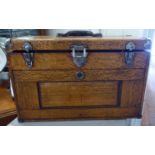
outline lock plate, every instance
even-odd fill
[[[75,63],[77,67],[82,67],[86,64],[87,60],[87,56],[88,54],[86,48],[87,50],[87,47],[83,45],[73,45],[71,48],[72,51],[71,56],[72,54],[74,65]]]

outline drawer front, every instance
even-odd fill
[[[143,91],[143,87],[144,83],[145,75],[146,72],[145,69],[132,69],[116,70],[112,70],[106,69],[108,70],[80,70],[84,75],[84,79],[78,79],[76,70],[72,70],[38,71],[12,71],[13,75],[16,86],[17,95],[22,94],[22,97],[18,97],[20,105],[19,105],[21,109],[27,109],[42,107],[40,108],[59,107],[65,107],[74,106],[72,107],[81,106],[92,106],[90,105],[99,106],[116,106],[120,105],[120,100],[123,100],[122,105],[130,104],[134,103],[135,104],[140,104],[141,98],[141,91]],[[121,94],[125,94],[121,98],[120,97]],[[134,95],[135,97],[134,101],[132,99]],[[131,94],[129,98],[127,94]]]
[[[89,106],[89,107],[96,106],[116,106],[120,103],[118,103],[119,98],[118,100],[119,83],[115,81],[113,82],[58,82],[54,83],[50,82],[39,83],[39,88],[40,104],[42,108],[67,107],[77,107],[82,106],[80,107]]]
[[[79,70],[81,71],[73,70],[56,70],[38,71],[13,71],[14,76],[15,78],[15,82],[30,82],[47,81],[87,81],[93,81],[118,80],[134,80],[143,79],[145,75],[146,70],[144,69],[130,69],[114,70],[107,69],[103,70]],[[80,80],[81,79],[77,76],[79,72],[83,74],[83,78]]]
[[[135,56],[134,57],[132,66],[127,65],[125,62],[125,53],[123,52],[89,52],[86,62],[86,64],[81,68],[86,69],[118,69],[137,68],[146,68],[148,64],[148,61],[149,53],[145,52],[135,52]],[[30,70],[42,70],[61,69],[66,69],[64,70],[73,69],[77,69],[77,66],[74,64],[73,59],[70,52],[59,52],[55,53],[35,53],[33,66]],[[29,70],[25,62],[22,54],[20,53],[14,53],[9,55],[9,63],[10,69],[15,70]]]

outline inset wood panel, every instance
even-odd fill
[[[57,83],[52,82],[50,82],[45,83],[40,83],[40,93],[41,103],[40,103],[42,107],[62,107],[87,106],[117,106],[118,102],[117,100],[118,90],[118,82],[55,82]]]
[[[90,52],[88,55],[87,62],[83,69],[116,69],[135,68],[146,68],[147,64],[148,55],[150,55],[146,52],[135,52],[135,56],[134,61],[132,66],[128,66],[125,62],[125,59],[124,52]],[[36,53],[34,57],[34,63],[32,68],[30,69],[33,70],[42,70],[61,69],[77,69],[76,65],[73,63],[73,59],[70,52],[66,52],[61,53]],[[15,70],[29,70],[29,68],[27,66],[21,53],[14,53],[9,55],[9,65],[10,69]]]
[[[27,109],[31,109],[31,110],[35,109],[39,109],[38,94],[37,88],[37,84],[32,82],[19,82],[15,83],[15,84],[17,96],[17,99],[18,103],[17,103],[20,110]]]
[[[142,99],[144,88],[144,81],[142,80],[136,80],[134,81],[123,81],[122,90],[121,105],[123,107],[139,106],[142,105]]]

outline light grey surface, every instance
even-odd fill
[[[1,42],[1,38],[0,41],[0,73],[6,65],[7,61],[6,53],[4,51],[2,47],[1,47],[3,43]]]
[[[8,80],[9,78],[8,72],[0,72],[0,80]]]
[[[74,121],[56,121],[40,122],[26,122],[22,123],[18,122],[17,118],[11,122],[8,126],[128,126],[132,125],[139,126],[141,123],[141,119],[131,119],[115,120],[92,120],[76,121],[78,120]]]

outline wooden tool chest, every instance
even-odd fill
[[[32,120],[47,120],[70,119],[112,119],[131,118],[135,117],[140,118],[142,110],[143,102],[150,55],[147,49],[150,49],[150,40],[144,38],[122,37],[66,37],[68,38],[60,37],[53,38],[51,37],[44,36],[40,37],[24,37],[11,39],[8,47],[10,47],[8,54],[10,75],[12,80],[15,94],[15,98],[18,114],[19,121]]]

